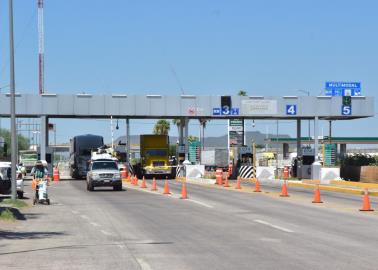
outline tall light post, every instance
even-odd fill
[[[312,120],[308,120],[308,140],[310,140],[311,134],[311,126],[310,121]],[[310,91],[304,90],[298,90],[298,92],[301,92],[307,94],[307,96],[310,96]],[[310,145],[309,141],[308,144]]]
[[[9,32],[10,66],[10,90],[11,124],[11,196],[12,200],[16,200],[16,169],[17,155],[16,150],[17,146],[16,125],[15,101],[15,78],[14,69],[15,71],[14,64],[14,48],[13,25],[13,0],[9,0]]]

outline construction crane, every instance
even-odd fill
[[[44,0],[37,0],[38,2],[38,43],[39,63],[39,93],[40,95],[44,93],[44,42],[44,25],[43,12]]]

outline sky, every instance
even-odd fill
[[[378,56],[377,16],[378,2],[373,0],[356,1],[350,0],[274,0],[182,0],[178,1],[170,0],[45,0],[45,92],[64,94],[84,92],[96,94],[109,94],[114,93],[180,95],[182,90],[187,94],[202,95],[232,95],[243,89],[250,95],[276,96],[291,95],[305,95],[300,90],[308,91],[315,96],[322,93],[326,81],[357,81],[362,83],[362,95],[375,96],[378,90],[378,78],[377,74]],[[38,61],[37,0],[14,0],[16,88],[19,93],[38,93]],[[57,142],[66,142],[74,135],[89,133],[104,135],[106,141],[110,140],[110,120],[66,120],[52,119],[57,125]],[[8,0],[0,0],[0,91],[7,92],[9,83]],[[349,121],[339,121],[333,124],[334,136],[378,136],[378,117]],[[155,120],[133,120],[131,124],[131,134],[150,133]],[[253,128],[251,121],[247,121],[247,131],[275,132],[275,121],[257,121]],[[227,132],[225,121],[210,121],[205,135],[216,136]],[[279,132],[295,136],[295,122],[283,121],[279,126]],[[193,121],[188,132],[197,135],[199,124]],[[319,134],[327,132],[328,124],[321,121]],[[124,134],[125,124],[121,122],[116,137]],[[2,127],[9,125],[9,121],[2,119]],[[177,130],[173,125],[171,135],[177,135]],[[306,133],[307,125],[303,124],[303,132]]]

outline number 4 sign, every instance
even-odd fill
[[[297,113],[297,105],[286,105],[286,115],[296,115]]]

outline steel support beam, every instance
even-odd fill
[[[297,119],[297,177],[298,179],[302,179],[302,161],[303,157],[302,156],[301,139],[301,119]]]

